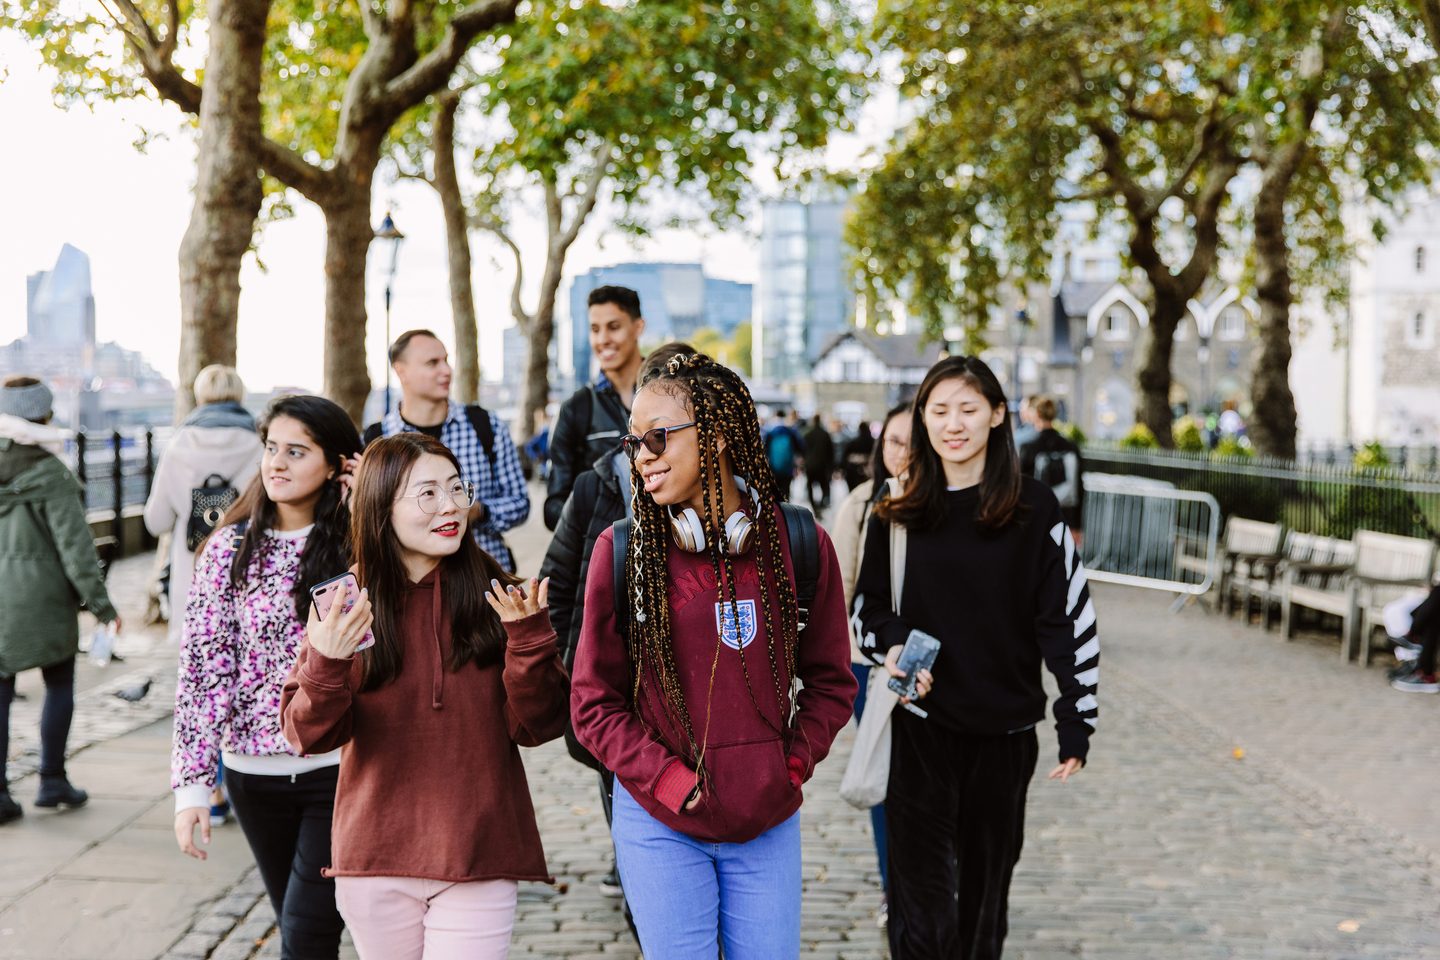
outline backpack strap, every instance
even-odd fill
[[[789,541],[792,565],[794,570],[798,613],[798,630],[803,632],[808,624],[810,612],[818,589],[819,565],[818,536],[814,514],[797,504],[781,503],[780,507],[785,520]]]
[[[465,409],[467,419],[480,440],[486,456],[491,464],[495,463],[494,445],[495,441],[495,432],[493,422],[488,411],[478,404],[466,404]]]
[[[238,551],[240,548],[249,527],[249,518],[244,518],[237,522],[232,533],[232,549]]]
[[[628,641],[628,629],[630,621],[630,599],[626,581],[625,564],[633,521],[629,519],[622,519],[612,524],[613,540],[612,558],[614,602],[617,630]]]

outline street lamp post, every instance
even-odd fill
[[[1197,353],[1200,377],[1200,395],[1197,413],[1197,419],[1204,420],[1206,410],[1210,407],[1209,371],[1210,361],[1210,335],[1203,335],[1198,337],[1199,342]]]
[[[1014,354],[1012,368],[1011,400],[1017,409],[1022,400],[1021,395],[1021,376],[1020,371],[1021,349],[1030,321],[1026,303],[1023,299],[1015,315],[1017,330],[1014,340]]]
[[[394,282],[398,265],[398,255],[405,236],[395,225],[391,213],[387,211],[380,225],[374,232],[375,239],[383,240],[389,243],[390,258],[384,294],[385,316],[385,342],[387,352],[391,341],[391,310]],[[386,379],[384,409],[387,415],[391,409],[391,370],[387,353],[385,364],[385,375]]]

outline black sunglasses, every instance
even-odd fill
[[[656,456],[662,455],[666,449],[669,433],[696,426],[696,422],[688,422],[671,426],[654,428],[639,435],[627,434],[621,438],[622,450],[633,464],[642,445]]]

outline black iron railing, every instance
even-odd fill
[[[109,511],[116,519],[111,534],[116,538],[118,550],[123,553],[123,525],[118,521],[126,508],[144,504],[153,485],[158,449],[154,431],[146,427],[142,430],[88,433],[80,430],[66,445],[66,455],[81,485],[83,501],[87,511]]]
[[[1296,531],[1348,538],[1358,529],[1440,540],[1440,474],[1423,468],[1358,469],[1347,463],[1297,462],[1261,457],[1220,457],[1211,455],[1090,445],[1084,451],[1087,471],[1139,476],[1170,482],[1181,489],[1209,492],[1220,505],[1222,519],[1235,516],[1281,524]]]

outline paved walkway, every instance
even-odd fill
[[[1104,653],[1101,724],[1089,768],[1067,786],[1038,780],[1032,788],[1027,843],[1012,893],[1011,958],[1440,958],[1440,844],[1430,826],[1429,799],[1440,792],[1440,739],[1433,735],[1440,697],[1407,696],[1388,690],[1381,669],[1341,665],[1332,641],[1316,637],[1285,644],[1262,630],[1192,608],[1170,616],[1166,597],[1121,588],[1097,587]],[[167,784],[172,653],[160,632],[131,632],[123,666],[83,667],[73,777],[95,797],[83,810],[52,815],[34,811],[0,833],[0,957],[89,960],[166,957],[279,957],[269,912],[237,828],[218,829],[208,863],[191,862],[174,850]],[[600,896],[595,881],[610,865],[592,774],[570,761],[558,742],[526,753],[547,853],[559,883],[523,887],[513,956],[561,958],[638,957],[613,901]],[[804,956],[878,959],[886,954],[872,917],[880,901],[866,817],[835,798],[850,731],[806,791]],[[13,732],[23,756],[39,699],[38,678],[25,676]],[[118,565],[113,584],[129,614],[146,572],[145,560]],[[538,519],[512,539],[523,564],[536,565],[546,538]],[[156,681],[148,700],[135,707],[108,695],[109,689],[146,676]],[[27,807],[35,779],[29,775],[12,787]],[[1045,730],[1040,777],[1054,752],[1053,736]]]

